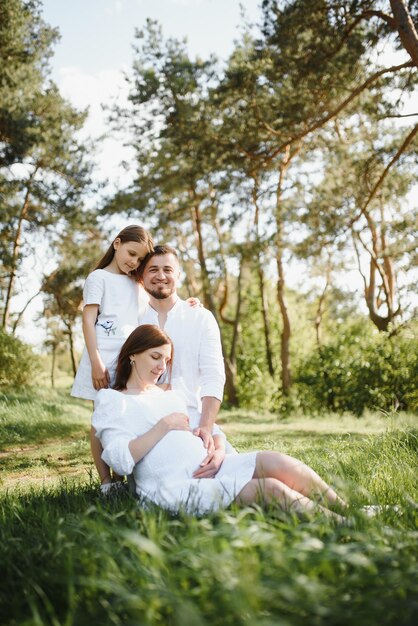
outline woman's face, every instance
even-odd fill
[[[128,274],[138,268],[142,260],[148,252],[147,244],[132,241],[123,243],[117,238],[114,242],[115,255],[113,260],[116,265],[116,269],[122,274]]]
[[[166,344],[164,345],[149,349],[141,353],[133,354],[131,358],[135,363],[135,370],[141,381],[147,384],[156,384],[161,375],[165,372],[167,365],[171,358],[171,344]]]

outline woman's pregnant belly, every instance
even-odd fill
[[[173,430],[166,434],[137,465],[135,469],[136,478],[140,481],[148,480],[152,479],[158,481],[176,480],[184,478],[192,478],[193,473],[199,466],[207,454],[201,438],[194,435],[189,431]]]

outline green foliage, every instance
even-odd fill
[[[2,328],[11,328],[11,301],[18,288],[23,259],[35,251],[37,235],[47,238],[53,233],[62,233],[67,229],[86,228],[88,221],[83,210],[83,194],[92,188],[90,155],[92,148],[91,142],[79,139],[79,134],[88,113],[78,111],[62,97],[57,87],[49,78],[49,59],[52,53],[52,45],[59,35],[41,19],[41,1],[0,0],[0,182],[2,221],[0,228],[0,251],[4,269],[0,277],[0,290],[4,295]],[[50,261],[54,256],[54,248],[50,246]]]
[[[36,384],[36,379],[34,375],[39,365],[39,358],[32,351],[29,345],[25,344],[17,338],[0,329],[0,387],[17,386],[22,386]]]
[[[2,623],[6,626],[27,619],[39,624],[72,623],[80,626],[136,623],[148,626],[160,624],[185,625],[239,626],[285,624],[292,626],[307,624],[379,624],[383,626],[412,624],[417,611],[413,601],[416,578],[413,531],[372,527],[351,534],[344,529],[334,529],[322,521],[297,522],[291,519],[280,521],[273,514],[255,509],[220,514],[207,519],[171,518],[157,510],[143,511],[129,498],[119,498],[111,502],[100,501],[91,489],[70,489],[65,484],[55,492],[31,493],[18,499],[10,495],[2,500],[1,556],[5,574],[2,578]]]
[[[260,307],[259,291],[253,274],[245,290],[245,298],[242,315],[244,320],[250,320],[249,324],[243,322],[241,330],[241,342],[237,357],[237,367],[238,375],[237,386],[240,406],[252,409],[268,410],[272,408],[275,386],[268,370],[262,317]],[[270,318],[272,335],[270,339],[274,342],[270,347],[277,367],[277,355],[279,350],[278,335],[278,319],[276,315],[271,315]]]
[[[366,408],[377,408],[388,412],[394,408],[418,412],[418,397],[415,384],[418,379],[418,341],[416,332],[411,329],[405,330],[391,336],[378,332],[366,321],[342,327],[331,340],[300,363],[295,377],[301,406],[308,411],[320,411],[327,410],[343,412],[348,410],[360,416]]]
[[[299,405],[293,393],[290,398],[285,398],[281,392],[279,380],[280,374],[280,340],[281,324],[275,299],[275,286],[272,280],[265,280],[267,315],[270,333],[269,338],[269,348],[271,352],[274,370],[273,377],[269,371],[266,350],[266,340],[262,315],[258,280],[254,269],[246,272],[243,288],[242,321],[240,328],[240,337],[236,360],[237,376],[237,387],[239,406],[249,409],[282,411],[289,413]],[[287,301],[292,323],[291,363],[297,363],[310,355],[315,346],[313,328],[306,321],[313,317],[312,305],[299,293],[288,290]],[[223,325],[222,330],[226,346],[230,345],[231,326]]]
[[[34,105],[47,74],[47,63],[53,42],[57,40],[58,34],[56,30],[51,28],[42,20],[39,0],[28,2],[21,0],[0,0],[0,137],[2,144],[0,150],[0,165],[13,163],[20,160],[36,141],[34,130]]]

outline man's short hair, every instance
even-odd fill
[[[143,272],[150,259],[156,256],[160,256],[168,254],[172,254],[176,259],[179,263],[179,259],[178,255],[177,250],[168,244],[164,244],[160,245],[155,245],[153,251],[148,253],[141,262],[139,269],[139,275],[142,279]]]

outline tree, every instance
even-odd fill
[[[405,131],[393,128],[385,121],[381,121],[364,113],[357,113],[350,119],[340,122],[337,142],[328,135],[322,152],[323,164],[320,182],[304,189],[304,208],[300,214],[301,220],[309,233],[295,250],[306,258],[320,257],[326,251],[334,268],[345,256],[345,266],[355,258],[364,283],[364,295],[370,318],[379,330],[387,331],[403,312],[396,284],[398,271],[403,270],[407,276],[409,270],[407,257],[412,250],[416,221],[409,219],[408,204],[405,199],[416,179],[415,168],[417,146],[411,137],[409,148],[404,147],[411,134],[401,144],[399,137],[405,136]],[[352,249],[348,244],[352,235]],[[396,160],[396,170],[392,167]]]
[[[399,102],[393,103],[388,96],[392,87],[405,93],[416,84],[417,75],[413,60],[388,67],[378,67],[376,61],[371,62],[370,53],[385,38],[389,41],[397,31],[395,21],[389,24],[382,12],[371,10],[371,3],[330,2],[325,0],[280,2],[266,0],[262,3],[264,18],[261,36],[257,41],[248,36],[235,50],[229,62],[225,76],[217,90],[221,122],[217,126],[217,140],[238,164],[247,162],[246,171],[277,171],[275,205],[266,208],[275,219],[274,245],[277,269],[277,297],[282,319],[281,365],[283,390],[289,392],[291,381],[289,354],[291,330],[285,295],[285,274],[286,226],[294,223],[298,211],[289,212],[289,186],[286,182],[293,166],[298,168],[308,158],[309,150],[315,150],[315,138],[325,127],[328,131],[336,119],[352,113],[353,108],[361,106],[360,96],[364,93],[373,94],[368,105],[382,116],[392,116],[398,113]],[[400,147],[401,154],[415,134],[414,128]],[[408,34],[414,36],[411,28]]]
[[[56,32],[45,25],[41,19],[38,2],[25,3],[18,0],[14,0],[10,3],[1,1],[0,8],[3,19],[0,27],[8,32],[0,46],[2,58],[1,69],[1,89],[9,95],[2,101],[0,115],[1,148],[0,157],[0,181],[2,212],[5,218],[0,231],[0,239],[3,256],[3,269],[0,286],[4,294],[4,306],[2,314],[2,328],[10,328],[10,305],[23,256],[31,251],[30,240],[35,232],[47,233],[51,229],[64,229],[69,223],[73,226],[82,218],[82,194],[90,183],[90,167],[86,157],[89,146],[81,144],[76,138],[77,132],[83,125],[86,114],[78,112],[62,98],[54,84],[47,78],[48,62]]]
[[[58,32],[50,27],[42,20],[39,1],[24,2],[23,0],[0,0],[0,167],[20,162],[36,141],[33,131],[33,112],[35,108],[34,102],[37,100],[45,85],[49,69],[48,63],[53,43],[58,39]]]
[[[349,250],[343,239],[354,213],[344,199],[345,183],[343,173],[335,180],[341,204],[334,215],[330,207],[323,207],[324,215],[301,224],[306,207],[313,208],[323,188],[315,169],[323,173],[332,160],[327,145],[338,151],[339,131],[363,114],[372,125],[401,114],[402,97],[416,85],[417,73],[413,58],[391,65],[381,65],[374,51],[384,42],[394,45],[400,42],[398,29],[388,23],[380,6],[367,1],[296,0],[281,2],[265,0],[260,34],[246,32],[223,69],[212,60],[190,60],[184,44],[172,40],[164,41],[158,26],[149,22],[146,33],[138,33],[129,108],[114,109],[113,122],[130,128],[131,142],[136,150],[137,179],[129,190],[123,190],[105,206],[105,211],[145,216],[159,232],[173,239],[187,256],[187,284],[201,287],[205,304],[218,316],[222,329],[227,376],[232,398],[239,378],[240,336],[246,312],[246,275],[258,278],[266,363],[271,376],[274,372],[274,360],[270,348],[270,321],[276,322],[267,311],[264,268],[275,262],[277,307],[280,313],[281,392],[289,395],[292,378],[290,358],[292,321],[288,306],[287,263],[300,241],[308,235],[322,242],[321,226],[334,236],[333,246],[327,244],[328,262],[322,264],[327,278]],[[367,203],[397,191],[390,183],[404,159],[413,154],[415,132],[412,128],[401,141],[397,134],[370,176],[367,159],[358,163],[357,175],[365,184],[356,187],[356,205],[363,208],[361,225],[364,233],[371,232],[371,222],[366,220]],[[308,239],[303,243],[310,261],[316,254]],[[323,305],[317,309],[318,341]],[[333,167],[344,166],[335,155]],[[378,253],[388,256],[384,245]]]
[[[214,296],[217,283],[222,282],[224,290],[228,282],[224,248],[228,240],[227,225],[221,214],[220,198],[228,186],[228,181],[219,169],[208,127],[212,122],[212,111],[207,96],[208,85],[215,79],[214,61],[190,60],[183,43],[173,40],[164,41],[157,25],[149,20],[146,32],[138,32],[130,94],[131,110],[116,109],[113,116],[117,124],[129,122],[132,144],[135,148],[137,157],[135,182],[128,192],[118,194],[105,208],[106,212],[125,210],[129,214],[139,214],[151,220],[156,232],[169,234],[170,239],[177,238],[180,249],[190,249],[194,244],[200,271],[200,284],[204,303],[219,322],[221,313]],[[234,405],[237,401],[235,373],[222,337],[227,381],[226,385],[229,402]]]

